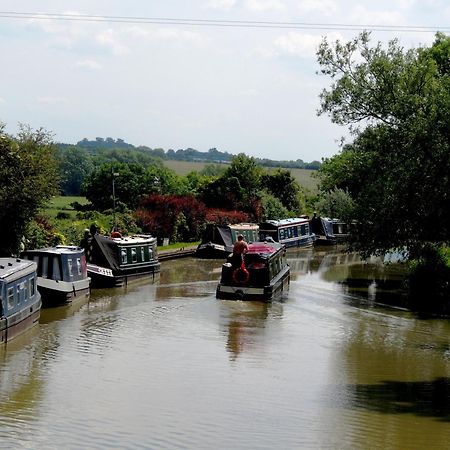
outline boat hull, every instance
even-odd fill
[[[38,289],[41,295],[42,303],[44,307],[54,306],[69,303],[79,299],[88,297],[90,293],[90,278],[85,278],[81,280],[70,282],[51,280],[38,277],[37,284]]]
[[[0,344],[5,343],[9,341],[28,330],[39,323],[40,312],[42,303],[39,296],[39,299],[16,313],[8,317],[4,317],[0,319]]]
[[[219,299],[237,300],[258,301],[263,301],[268,302],[282,298],[284,294],[288,291],[290,279],[290,269],[288,265],[272,280],[269,285],[262,286],[252,285],[238,284],[224,283],[220,282],[217,287],[216,296]]]
[[[91,285],[94,287],[120,287],[128,284],[128,282],[138,279],[143,278],[155,279],[156,274],[160,272],[160,262],[156,262],[150,266],[147,266],[139,268],[130,269],[125,271],[118,271],[88,263],[87,266],[87,270],[88,274],[91,279]]]
[[[200,244],[195,252],[195,256],[199,258],[206,259],[225,259],[230,254],[231,250],[222,245],[211,243],[205,244]]]

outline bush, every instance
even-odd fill
[[[407,283],[408,287],[408,297],[409,307],[414,310],[422,312],[442,314],[450,315],[450,256],[449,249],[440,247],[433,245],[429,245],[423,250],[420,257],[410,262],[410,266]]]

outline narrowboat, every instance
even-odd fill
[[[225,225],[208,224],[203,234],[201,242],[196,249],[195,256],[200,258],[221,259],[226,258],[233,250],[233,246],[236,241],[239,234],[243,234],[245,242],[255,242],[259,240],[259,227],[257,224],[247,223],[238,223],[240,224]]]
[[[311,227],[312,231],[317,237],[314,245],[334,245],[338,242],[336,236],[334,233],[333,220],[325,217],[318,217],[315,213],[311,221]]]
[[[37,288],[37,265],[35,262],[16,258],[0,258],[0,343],[6,343],[15,337],[38,323],[40,315],[41,305],[41,296]]]
[[[236,258],[230,255],[226,263],[223,264],[222,269],[221,278],[216,291],[216,297],[219,299],[248,300],[271,301],[280,297],[288,290],[290,278],[290,268],[286,259],[286,249],[284,245],[276,242],[255,242],[248,245],[248,251],[241,262],[235,262]]]
[[[26,259],[35,261],[37,264],[37,287],[41,295],[43,306],[55,306],[61,304],[69,303],[79,298],[84,298],[89,295],[90,289],[90,279],[87,274],[86,257],[83,248],[72,246],[62,246],[51,247],[26,251],[22,253],[22,257]]]
[[[283,244],[287,247],[304,247],[311,246],[317,238],[310,226],[310,222],[308,217],[299,217],[280,220],[269,220],[259,224],[259,228],[260,240],[272,239],[276,242]]]
[[[127,284],[129,280],[142,277],[151,277],[154,279],[156,273],[160,272],[160,264],[157,257],[157,239],[150,235],[144,235],[122,236],[118,233],[114,233],[111,237],[96,233],[88,238],[85,243],[85,248],[87,263],[87,271],[88,275],[91,279],[92,286],[117,287]]]

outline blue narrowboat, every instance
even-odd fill
[[[271,301],[282,297],[284,293],[288,290],[290,278],[290,268],[286,259],[286,249],[284,245],[274,242],[256,242],[248,245],[248,251],[242,260],[230,255],[227,262],[223,264],[222,269],[221,278],[216,291],[216,297],[219,299],[244,300]]]
[[[299,217],[280,220],[269,220],[259,224],[259,228],[260,240],[273,239],[273,241],[283,244],[287,247],[302,247],[311,246],[316,239],[316,235],[312,231],[310,227],[310,220],[306,217]]]
[[[6,343],[15,337],[38,323],[40,315],[41,305],[41,297],[37,289],[37,266],[35,262],[14,258],[0,258],[0,343]]]
[[[60,304],[70,303],[76,299],[84,298],[89,296],[90,288],[90,279],[87,274],[86,259],[84,249],[74,246],[60,246],[24,251],[21,257],[37,262],[37,287],[41,295],[42,301],[44,306],[54,306]]]

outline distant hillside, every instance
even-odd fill
[[[152,157],[156,157],[167,160],[212,163],[227,163],[231,161],[234,155],[227,152],[222,152],[213,147],[206,152],[202,152],[191,148],[175,150],[171,149],[166,151],[161,148],[157,148],[153,149],[145,146],[139,146],[137,147],[127,143],[122,139],[102,138],[98,137],[94,140],[89,140],[85,138],[77,143],[76,146],[84,149],[91,153],[95,153],[102,150],[136,150],[147,154]],[[317,170],[322,164],[318,161],[314,161],[307,163],[300,159],[294,160],[280,160],[280,161],[263,158],[255,158],[258,164],[265,167],[279,167],[295,169]],[[63,147],[70,144],[58,144]]]
[[[165,160],[164,165],[172,170],[179,175],[183,176],[193,171],[200,172],[207,164],[211,164],[210,162],[190,161],[185,161]],[[300,185],[306,188],[316,194],[318,190],[318,180],[314,176],[315,171],[310,169],[289,168],[290,172]],[[228,163],[224,163],[225,167]],[[271,168],[268,168],[270,173]]]

